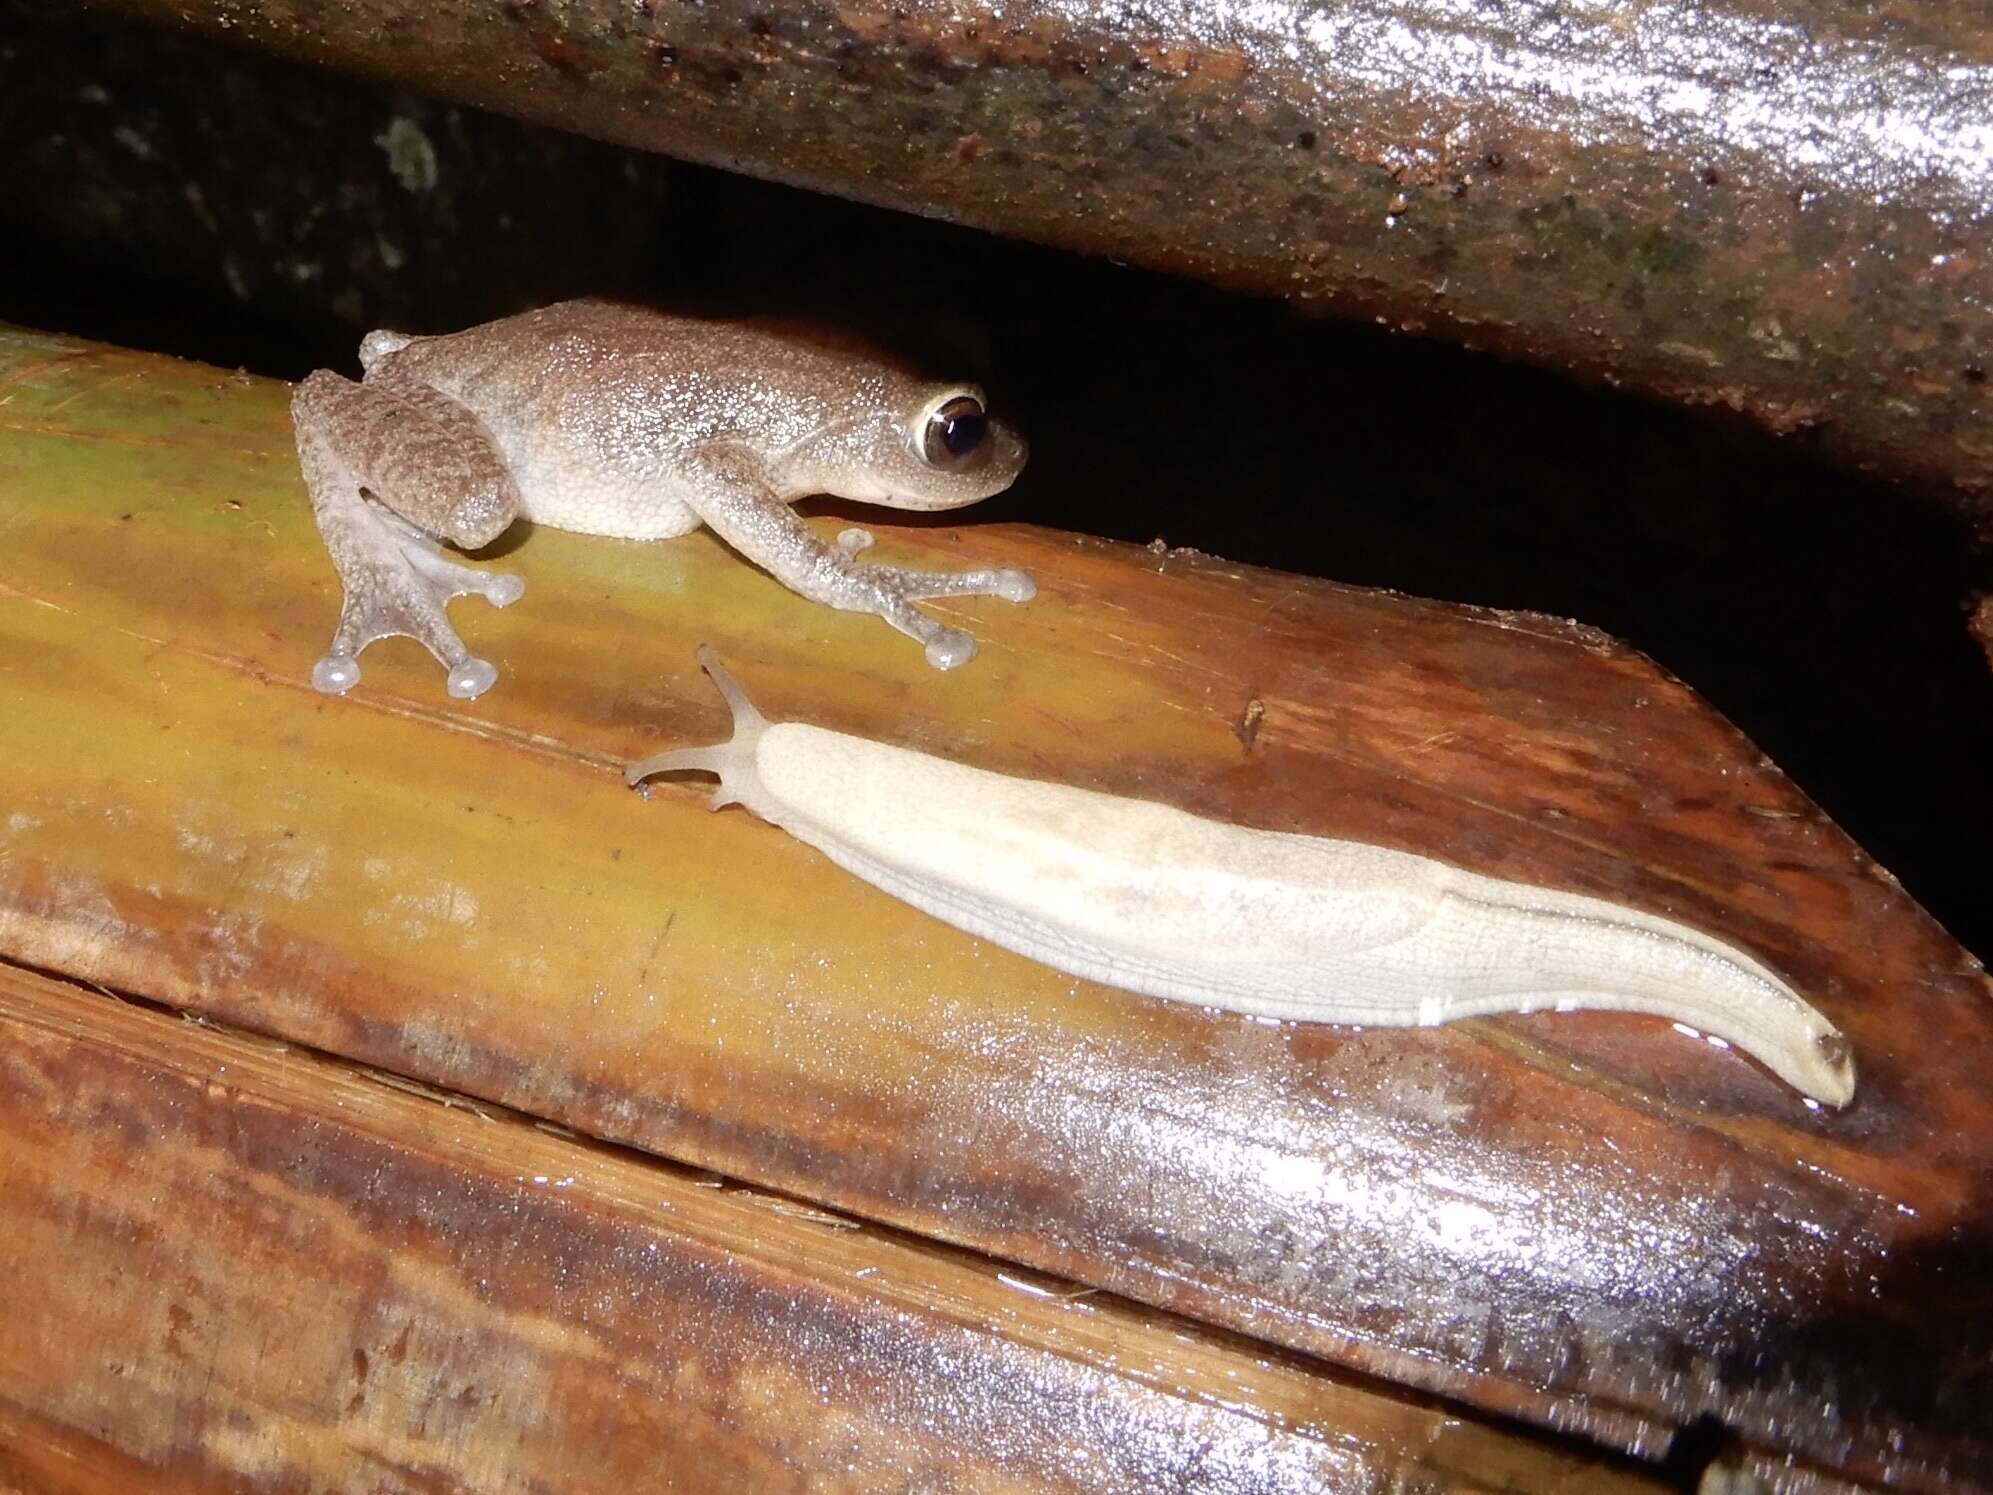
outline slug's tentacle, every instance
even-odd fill
[[[627,766],[625,778],[632,787],[655,774],[673,772],[701,772],[715,774],[721,785],[708,804],[714,811],[739,802],[753,809],[766,799],[760,793],[755,754],[761,738],[771,726],[709,647],[702,644],[697,648],[698,661],[720,691],[733,716],[734,735],[724,743],[666,751]]]
[[[1584,895],[1497,879],[1392,848],[1215,822],[1162,804],[1004,775],[801,723],[768,723],[705,648],[699,657],[735,712],[736,734],[727,745],[664,753],[630,768],[631,783],[655,771],[702,770],[722,777],[716,806],[737,801],[880,889],[950,924],[1070,974],[1145,994],[1278,1019],[1386,1026],[1431,1025],[1473,1015],[1604,1009],[1651,1014],[1724,1039],[1815,1100],[1840,1107],[1853,1097],[1856,1073],[1845,1037],[1768,967],[1734,946],[1675,921]]]

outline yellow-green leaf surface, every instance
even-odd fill
[[[1578,627],[1353,591],[1289,576],[1015,527],[880,527],[879,558],[934,566],[1023,565],[1041,584],[1037,601],[937,606],[982,644],[970,666],[941,676],[884,624],[799,600],[704,534],[650,546],[540,531],[506,537],[492,561],[527,580],[513,608],[456,603],[459,630],[502,674],[487,697],[451,702],[435,662],[406,640],[373,648],[349,698],[309,689],[339,603],[298,476],[281,385],[32,334],[0,333],[0,954],[241,1024],[1469,1399],[1648,1448],[1672,1425],[1713,1412],[1757,1444],[1830,1466],[1910,1474],[1987,1455],[1983,1433],[1932,1389],[1974,1363],[1987,1315],[1937,1313],[1947,1242],[1987,1225],[1993,1118],[1976,1077],[1993,1048],[1984,975],[1733,731],[1645,661]],[[1495,873],[1594,892],[1691,921],[1770,959],[1852,1037],[1863,1090],[1849,1113],[1815,1111],[1747,1061],[1651,1020],[1580,1013],[1399,1033],[1265,1024],[1080,983],[928,920],[737,809],[713,815],[696,787],[624,788],[627,758],[727,735],[726,714],[692,657],[710,642],[765,710],[1011,771],[1166,800],[1235,821],[1391,843]],[[1851,1354],[1886,1327],[1902,1356]]]

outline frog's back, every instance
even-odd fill
[[[680,314],[632,303],[583,298],[559,303],[450,334],[412,339],[396,356],[401,369],[473,405],[516,405],[588,384],[651,385],[663,378],[716,392],[776,388],[795,396],[850,388],[853,382],[913,381],[914,371],[870,346],[806,324],[767,318],[729,318]]]
[[[693,364],[709,352],[715,328],[703,320],[595,299],[562,302],[453,333],[411,339],[393,357],[393,373],[434,386],[473,408],[503,414],[532,407],[600,378],[606,365],[656,359]]]
[[[673,537],[697,527],[699,521],[682,499],[688,453],[703,443],[721,438],[764,456],[785,449],[856,409],[879,409],[893,387],[913,383],[912,375],[875,353],[789,324],[683,315],[612,301],[582,300],[557,304],[452,334],[393,342],[379,334],[369,380],[411,380],[438,390],[476,414],[513,475],[525,516],[556,527],[642,540]]]

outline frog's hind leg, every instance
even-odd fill
[[[315,687],[340,694],[360,680],[359,655],[371,642],[390,636],[413,636],[448,669],[448,693],[460,699],[475,698],[496,681],[496,668],[470,654],[447,620],[446,602],[472,592],[501,607],[520,597],[524,584],[514,576],[482,572],[446,559],[432,534],[470,549],[488,543],[508,526],[519,508],[516,491],[483,429],[470,413],[429,388],[394,379],[357,384],[323,370],[307,378],[294,393],[293,414],[302,469],[318,525],[344,585],[344,602],[331,649],[312,671]]]

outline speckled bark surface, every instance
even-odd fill
[[[1370,0],[1355,6],[1267,3],[760,6],[757,2],[421,5],[369,0],[335,9],[283,0],[208,5],[119,0],[119,8],[602,137],[1315,304],[1685,401],[1731,406],[1856,462],[1924,483],[1980,517],[1993,513],[1993,266],[1984,249],[1993,218],[1993,53],[1981,9],[1968,0],[1918,7],[1645,4],[1552,10],[1504,0]]]

